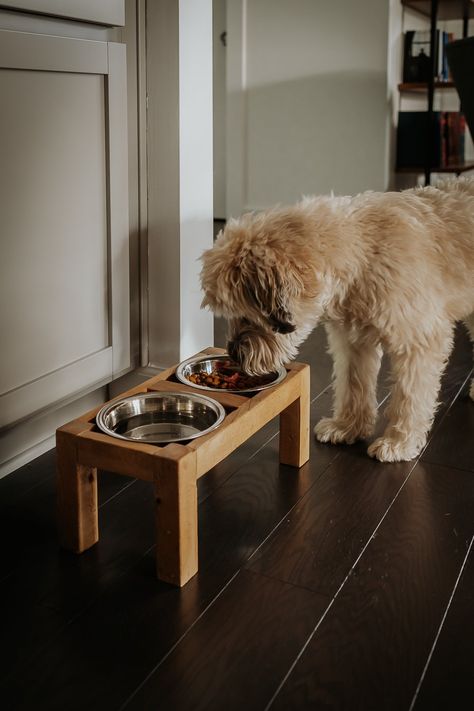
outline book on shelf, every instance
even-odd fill
[[[419,168],[425,165],[427,147],[431,150],[430,162],[432,167],[445,168],[463,163],[465,156],[465,118],[461,112],[447,111],[437,111],[433,112],[434,127],[431,146],[428,146],[428,139],[430,131],[429,116],[427,112],[419,111],[403,111],[398,113],[397,142],[397,169]]]
[[[474,35],[448,43],[446,50],[449,65],[452,75],[454,84],[460,99],[460,108],[464,115],[466,122],[466,128],[469,130],[471,138],[474,139],[474,97],[473,86],[474,64]]]
[[[441,167],[448,167],[451,165],[456,165],[463,162],[465,157],[465,132],[466,124],[464,115],[461,112],[447,111],[440,112],[440,131],[441,135],[440,139],[441,151]]]
[[[431,61],[431,36],[429,30],[409,30],[404,33],[403,52],[403,83],[426,83],[430,80],[432,68]],[[437,29],[435,33],[434,54],[434,79],[440,82],[450,80],[445,48],[446,44],[453,39],[453,34]]]

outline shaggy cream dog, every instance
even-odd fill
[[[327,196],[306,198],[292,207],[280,207],[230,220],[212,248],[204,253],[201,278],[204,295],[203,304],[230,321],[229,353],[247,372],[261,375],[296,357],[298,347],[319,322],[324,322],[334,363],[334,393],[333,417],[322,419],[315,428],[316,437],[322,442],[351,443],[372,433],[376,417],[376,383],[383,350],[389,354],[393,379],[385,433],[369,446],[368,454],[382,461],[412,460],[423,448],[434,417],[440,380],[452,347],[454,322],[464,320],[474,341],[474,180],[450,180],[438,186],[383,193],[368,192],[352,197]],[[474,399],[474,382],[469,393]]]

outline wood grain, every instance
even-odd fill
[[[286,517],[280,526],[249,561],[247,567],[257,572],[329,595],[342,583],[373,533],[380,520],[380,512],[387,510],[394,500],[400,488],[413,467],[411,463],[402,463],[390,466],[389,471],[385,465],[367,459],[364,445],[342,451],[329,468],[323,473],[318,482]]]
[[[427,662],[427,667],[419,689],[414,697],[414,711],[421,711],[428,709],[468,709],[472,702],[474,645],[474,622],[472,612],[474,608],[474,546],[471,546],[465,565],[461,571],[457,587],[453,592],[453,598],[446,612],[446,618],[440,622],[439,637],[435,640],[432,657]]]
[[[310,368],[307,366],[299,370],[299,383],[298,387],[299,397],[284,410],[280,413],[280,436],[279,440],[280,446],[279,453],[280,463],[296,467],[300,467],[308,461],[309,455],[310,420]]]
[[[285,670],[300,648],[312,626],[328,602],[306,590],[255,575],[248,571],[241,571],[177,647],[147,680],[126,706],[129,711],[148,708],[159,698],[160,709],[172,711],[192,708],[196,711],[206,711],[210,709],[264,709]]]
[[[81,553],[96,543],[99,537],[98,518],[97,468],[78,463],[76,441],[76,436],[69,431],[64,430],[58,430],[56,438],[57,446],[57,468],[58,472],[57,481],[58,529],[62,546],[77,553]]]
[[[466,490],[472,490],[472,476],[459,470],[454,477],[451,469],[423,463],[418,464],[372,538],[360,560],[355,559],[350,575],[331,606],[330,612],[315,629],[307,647],[281,688],[271,708],[276,709],[320,707],[362,709],[368,708],[394,710],[409,707],[452,591],[469,542],[474,534],[474,499],[465,496]]]
[[[154,487],[156,510],[157,546],[156,544],[157,575],[160,580],[181,586],[198,572],[198,520],[196,474],[196,463],[194,454],[187,452],[185,448],[177,444],[171,444],[160,452],[160,457],[156,459],[154,473]]]
[[[238,698],[241,708],[272,708],[408,709],[420,682],[414,710],[464,709],[472,686],[472,551],[462,571],[473,521],[473,473],[458,466],[474,457],[474,441],[464,417],[469,402],[455,399],[472,365],[472,351],[463,330],[457,330],[455,350],[443,380],[443,404],[436,419],[429,462],[420,462],[396,497],[406,465],[378,465],[366,456],[366,442],[351,447],[323,445],[310,438],[310,460],[298,471],[279,463],[278,421],[276,417],[199,480],[199,571],[182,589],[155,580],[153,483],[98,472],[101,543],[77,557],[58,550],[55,511],[54,452],[42,457],[0,483],[1,570],[0,601],[4,613],[0,651],[0,697],[5,708],[26,711],[35,708],[99,711],[126,708],[145,691],[148,707],[161,708],[165,698],[178,709],[193,709],[205,698],[208,708],[221,710]],[[323,331],[318,328],[303,346],[299,358],[311,364],[311,427],[330,410],[330,364]],[[278,545],[282,562],[271,552]],[[445,442],[435,448],[437,436]],[[382,381],[378,393],[387,392]]]

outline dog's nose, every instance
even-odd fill
[[[230,340],[227,344],[227,350],[231,359],[235,361],[238,361],[238,349],[237,345],[235,341]]]

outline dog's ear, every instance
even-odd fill
[[[277,268],[258,269],[255,264],[244,283],[244,287],[247,297],[257,308],[261,315],[265,317],[273,330],[282,334],[288,334],[295,331],[296,327],[293,322],[290,305],[292,298],[296,297],[300,292],[301,285],[299,279],[290,272],[283,276]]]
[[[201,308],[209,308],[214,312],[220,315],[231,313],[235,308],[236,285],[238,280],[238,270],[233,260],[228,260],[222,246],[214,245],[214,247],[203,252],[200,258],[202,265],[200,273],[201,288],[203,293],[203,297],[201,303]]]

